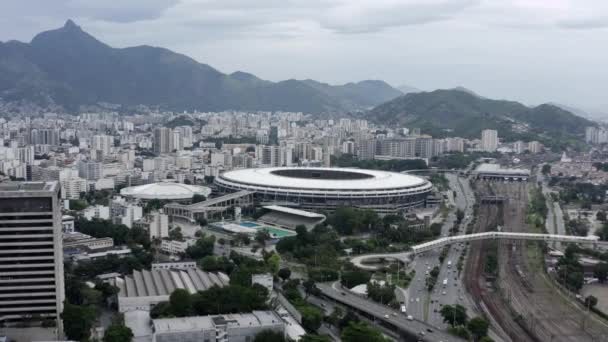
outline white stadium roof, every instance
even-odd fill
[[[421,186],[429,183],[422,178],[405,174],[375,170],[347,168],[299,168],[312,171],[325,171],[350,173],[354,173],[368,176],[364,178],[354,179],[336,179],[304,178],[280,175],[273,173],[277,171],[298,169],[298,168],[280,167],[275,167],[271,168],[243,169],[225,172],[220,176],[225,180],[243,184],[247,184],[277,188],[285,188],[309,190],[332,190],[336,191],[349,190],[382,190],[414,187]]]
[[[201,186],[189,185],[180,183],[164,182],[159,183],[154,183],[131,187],[123,188],[120,192],[122,196],[143,199],[155,199],[182,200],[191,199],[196,193],[207,197],[211,193],[211,189]]]

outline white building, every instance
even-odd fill
[[[487,130],[482,130],[481,139],[481,149],[488,152],[495,152],[498,146],[498,135],[496,130],[495,130],[485,129]]]
[[[150,215],[149,232],[150,239],[159,238],[163,238],[168,237],[169,226],[169,222],[168,215],[158,212],[160,211],[156,211]]]
[[[79,199],[81,193],[88,191],[87,184],[86,180],[82,178],[78,177],[72,177],[74,178],[69,178],[61,180],[60,185],[61,183],[61,199]]]
[[[173,240],[169,240],[163,239],[161,243],[161,251],[162,251],[168,254],[174,255],[181,254],[185,253],[186,249],[196,243],[196,239],[186,239],[183,241]]]
[[[108,155],[111,151],[112,148],[114,144],[113,138],[112,136],[104,135],[97,135],[93,136],[92,141],[91,148],[95,150],[101,151],[104,156]]]
[[[108,220],[110,219],[110,207],[106,206],[98,205],[94,205],[96,206],[91,206],[87,208],[83,211],[83,215],[87,220],[91,220],[95,218],[97,219]]]

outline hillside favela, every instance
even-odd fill
[[[0,342],[60,341],[105,342],[593,342],[608,341],[608,129],[607,70],[608,3],[597,0],[360,0],[257,0],[67,1],[7,0],[0,3]]]

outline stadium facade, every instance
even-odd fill
[[[343,168],[314,168],[277,167],[273,168],[242,169],[226,172],[215,178],[215,185],[223,192],[249,191],[253,192],[256,202],[263,204],[275,204],[312,210],[333,210],[338,207],[345,206],[363,209],[371,209],[384,214],[394,213],[417,207],[424,206],[426,198],[432,189],[432,184],[425,179],[410,175],[385,171]]]

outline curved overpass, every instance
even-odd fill
[[[378,269],[375,265],[366,265],[365,262],[371,262],[375,260],[386,259],[397,260],[406,263],[410,261],[415,255],[446,246],[466,242],[491,239],[512,240],[523,240],[552,242],[575,243],[591,245],[595,248],[599,246],[608,246],[608,242],[600,241],[598,237],[585,237],[565,235],[548,234],[526,233],[498,232],[489,232],[470,234],[441,238],[412,246],[409,251],[394,253],[383,253],[363,255],[356,256],[351,258],[351,262],[356,266],[363,269],[372,270]]]

